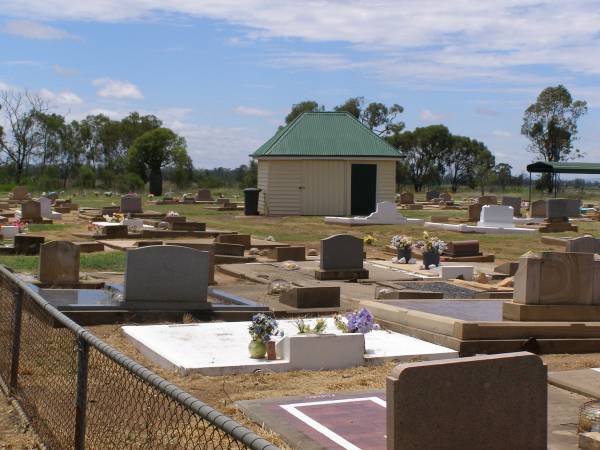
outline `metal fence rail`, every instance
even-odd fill
[[[46,446],[52,449],[82,448],[105,449],[233,449],[276,450],[277,447],[114,349],[68,318],[44,300],[25,283],[4,267],[0,265],[0,378],[12,397],[16,399]]]

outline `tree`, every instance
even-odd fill
[[[463,136],[451,136],[452,145],[449,150],[445,155],[444,162],[448,170],[452,192],[457,192],[459,185],[464,184],[470,184],[473,177],[473,170],[477,162],[478,156],[482,150],[486,148],[482,142]]]
[[[391,136],[388,140],[394,146],[399,149],[403,158],[403,163],[405,166],[416,192],[420,192],[424,184],[437,181],[444,170],[444,161],[446,154],[450,151],[452,144],[452,140],[448,128],[442,125],[435,125],[431,126],[416,128],[413,132],[409,131]]]
[[[405,124],[396,117],[404,111],[403,107],[397,104],[388,107],[382,103],[373,102],[364,107],[364,97],[354,97],[348,99],[342,104],[335,107],[334,110],[340,112],[344,111],[349,113],[359,120],[373,131],[382,136],[388,136],[400,133],[404,128]]]
[[[525,110],[521,132],[530,142],[528,150],[537,155],[544,161],[557,162],[582,157],[581,152],[573,147],[573,143],[577,138],[578,129],[577,124],[579,118],[587,112],[587,103],[583,101],[574,101],[568,90],[562,84],[555,87],[547,87],[539,95],[535,103],[531,105]],[[544,174],[542,178],[546,178],[542,184],[546,185],[551,193],[553,184],[550,174]]]
[[[0,112],[9,132],[0,142],[0,150],[15,166],[14,180],[18,185],[22,179],[27,166],[41,146],[43,139],[37,118],[38,114],[47,111],[47,106],[41,97],[27,92],[1,91],[0,96]]]
[[[485,194],[485,187],[489,185],[494,175],[495,158],[489,150],[484,146],[483,146],[477,156],[476,160],[476,164],[474,168],[474,179],[476,183],[480,188],[482,197]]]
[[[337,112],[347,112],[354,116],[356,119],[361,120],[362,113],[363,111],[364,97],[355,97],[347,99],[342,105],[337,106],[333,109]]]
[[[505,163],[499,163],[495,165],[493,170],[499,185],[501,186],[502,191],[504,191],[506,186],[510,183],[512,176],[512,165]]]
[[[169,129],[165,128],[156,128],[143,134],[134,141],[129,151],[128,158],[129,166],[133,172],[139,175],[143,180],[146,179],[146,173],[149,172],[148,180],[150,184],[149,189],[150,193],[158,196],[162,194],[162,168],[174,164],[179,161],[183,161],[187,156],[186,144],[185,139],[179,136]]]
[[[324,106],[320,105],[314,101],[311,100],[307,101],[303,101],[293,105],[290,113],[286,116],[285,121],[286,125],[289,124],[296,118],[300,115],[305,112],[319,112],[325,110]]]

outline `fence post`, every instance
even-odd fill
[[[89,351],[89,345],[81,336],[77,336],[77,381],[76,404],[75,429],[75,449],[82,450],[85,448],[86,414],[87,396],[88,361]]]
[[[13,291],[14,305],[12,341],[11,358],[11,368],[9,384],[9,389],[11,392],[17,388],[18,382],[18,375],[20,351],[22,319],[22,310],[23,292],[19,287],[15,287]]]

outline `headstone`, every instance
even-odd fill
[[[447,248],[444,252],[444,255],[447,255],[453,257],[482,256],[479,248],[480,244],[478,240],[466,240],[464,241],[451,241],[447,242]]]
[[[581,216],[581,200],[579,199],[566,199],[566,206],[567,216],[570,217],[577,218]]]
[[[108,239],[122,239],[128,237],[128,225],[115,224],[115,225],[104,226],[102,230],[104,235]]]
[[[476,202],[482,205],[496,205],[497,203],[497,197],[492,195],[487,195],[489,196],[482,196],[478,197],[478,201]]]
[[[143,212],[142,205],[142,198],[134,194],[128,194],[121,197],[120,212],[124,214],[131,213],[139,213]]]
[[[199,189],[196,196],[196,200],[199,201],[214,201],[214,200],[210,191],[211,190],[205,189]]]
[[[245,245],[215,242],[215,253],[218,255],[234,256],[243,257],[244,255]]]
[[[194,222],[185,222],[177,221],[170,224],[170,228],[175,231],[206,231],[206,223]]]
[[[566,246],[565,251],[571,253],[571,252],[582,253],[591,253],[600,254],[600,240],[597,239],[591,236],[582,236],[576,238],[568,239],[566,242]]]
[[[430,222],[435,223],[448,223],[450,218],[446,215],[432,215],[430,218]]]
[[[426,192],[426,201],[431,201],[435,199],[439,198],[439,192],[437,191],[430,191]]]
[[[12,200],[20,201],[29,199],[29,194],[28,189],[24,186],[16,186],[12,191],[10,198]]]
[[[495,355],[486,355],[456,359],[400,364],[393,369],[386,382],[387,418],[387,449],[392,450],[413,450],[436,449],[454,450],[473,449],[498,450],[545,450],[547,446],[547,370],[539,356],[524,352]]]
[[[251,248],[251,235],[247,234],[221,234],[217,236],[216,242],[243,245],[247,249]]]
[[[480,203],[476,203],[468,206],[468,220],[472,222],[475,221],[479,221],[480,216],[483,205],[479,204]]]
[[[14,250],[15,254],[20,255],[30,255],[28,256],[37,255],[40,253],[40,249],[45,239],[43,236],[26,235],[22,234],[18,234],[14,236]]]
[[[402,192],[400,196],[400,203],[403,204],[413,204],[414,202],[414,194],[411,192]]]
[[[167,242],[166,245],[176,245],[184,247],[190,248],[201,251],[208,252],[209,259],[208,272],[208,281],[210,285],[215,283],[214,273],[215,275],[215,244],[211,243],[189,243],[176,241],[174,242]]]
[[[442,265],[436,269],[439,273],[441,279],[445,280],[458,279],[462,279],[470,282],[473,278],[473,266],[458,266],[454,265],[450,266]]]
[[[166,246],[151,246],[127,251],[125,269],[124,301],[128,302],[143,303],[160,303],[161,307],[183,303],[192,306],[202,306],[207,304],[208,275],[209,271],[209,253],[185,247],[168,245]]]
[[[497,266],[494,268],[494,272],[502,274],[509,276],[514,276],[517,271],[519,266],[519,262],[507,262]]]
[[[52,202],[49,198],[45,197],[41,197],[38,201],[39,201],[40,207],[40,213],[42,218],[47,219],[52,219]]]
[[[162,220],[161,218],[162,221],[167,223],[170,224],[177,222],[186,222],[187,220],[188,219],[184,216],[165,216]]]
[[[567,199],[549,199],[547,202],[547,213],[546,218],[551,219],[559,219],[568,218],[568,203]]]
[[[507,196],[503,196],[502,199],[502,205],[505,206],[509,206],[513,207],[515,217],[521,217],[521,201],[522,203],[521,197]]]
[[[337,234],[321,240],[320,259],[320,269],[315,272],[315,277],[322,280],[329,279],[339,279],[368,278],[368,271],[363,269],[364,247],[363,240],[354,236],[345,234]]]
[[[19,228],[18,226],[8,225],[2,225],[0,228],[0,234],[4,240],[13,240],[14,237],[19,234]]]
[[[294,287],[288,290],[284,290],[280,295],[280,302],[289,306],[296,308],[336,308],[340,306],[340,287],[322,286],[316,287]]]
[[[479,223],[478,221],[478,226],[489,227],[509,228],[514,227],[513,216],[514,218],[514,213],[513,208],[509,206],[493,205],[486,205],[482,207]]]
[[[306,261],[306,248],[303,246],[289,246],[287,247],[277,247],[274,249],[275,257],[276,261],[281,262],[290,260],[295,261]]]
[[[41,246],[40,252],[38,277],[41,283],[57,285],[64,284],[75,284],[79,282],[80,254],[80,247],[72,242],[66,241],[51,241]]]
[[[577,227],[570,224],[568,216],[569,212],[569,199],[549,199],[547,202],[547,208],[546,212],[547,214],[545,220],[541,225],[539,229],[540,232],[554,232],[573,231],[577,231]]]
[[[39,202],[31,200],[27,200],[21,204],[21,219],[23,220],[38,221],[42,219],[41,212],[41,207]]]
[[[529,213],[529,217],[534,218],[543,218],[547,217],[547,205],[546,200],[538,200],[530,202]]]

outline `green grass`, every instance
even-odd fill
[[[81,254],[80,265],[81,271],[111,271],[120,272],[124,271],[125,259],[125,252],[117,251],[111,251],[113,252]],[[0,256],[0,264],[5,265],[17,272],[37,272],[39,256]]]
[[[28,227],[29,231],[33,232],[56,231],[64,230],[75,226],[71,224],[29,224]]]

